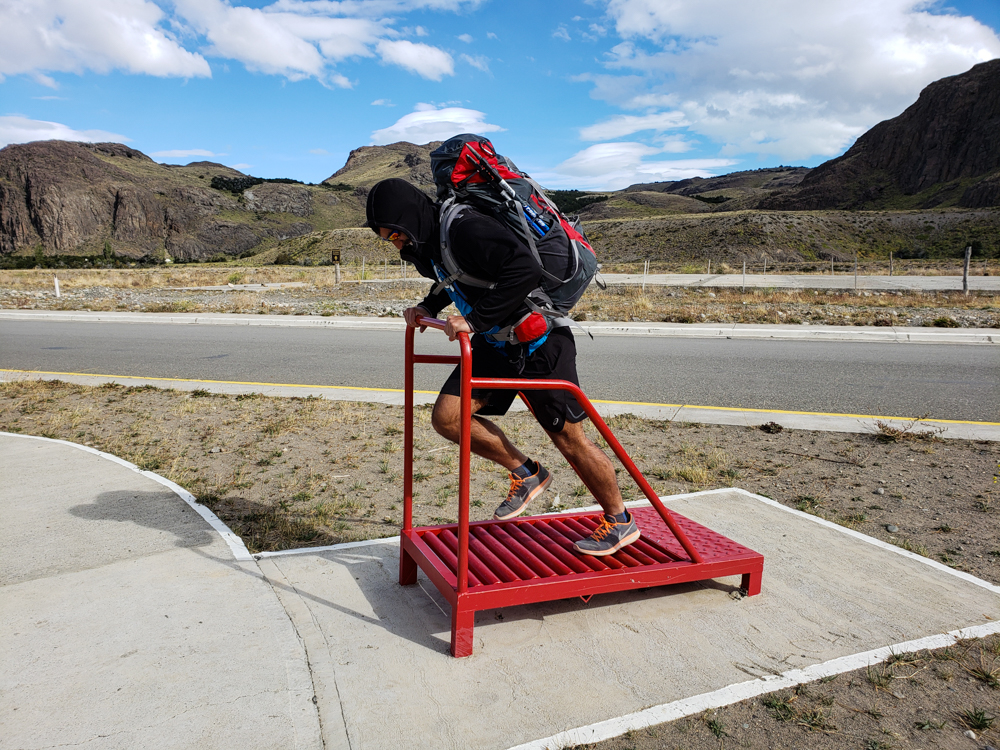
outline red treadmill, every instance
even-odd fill
[[[549,380],[471,378],[471,343],[467,334],[459,334],[460,356],[422,355],[414,353],[414,328],[406,328],[404,487],[404,514],[401,538],[399,584],[416,584],[418,566],[452,606],[451,652],[456,658],[472,655],[475,611],[580,596],[585,602],[594,594],[741,575],[741,588],[750,596],[760,593],[764,556],[666,508],[579,387],[567,381]],[[471,389],[562,389],[572,393],[653,507],[631,509],[642,532],[641,539],[610,556],[596,557],[574,552],[573,542],[593,534],[602,513],[593,511],[521,517],[504,521],[469,522],[469,481],[471,425]],[[413,367],[418,363],[461,365],[461,431],[459,447],[459,523],[413,528],[412,523],[413,402]],[[420,324],[443,331],[444,321],[423,317]]]

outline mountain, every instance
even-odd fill
[[[420,145],[416,145],[406,142],[399,142],[383,146],[372,146],[362,147],[351,151],[344,167],[325,180],[323,184],[347,184],[360,187],[366,191],[379,181],[389,178],[403,178],[431,195],[436,194],[430,166],[430,153],[442,144],[438,141]]]
[[[288,238],[319,230],[359,225],[364,218],[363,195],[346,186],[309,186],[290,180],[263,181],[217,163],[197,162],[183,166],[158,164],[141,152],[120,144],[47,141],[7,146],[0,151],[0,256],[18,255],[71,256],[116,255],[132,259],[160,260],[166,255],[183,260],[235,257],[256,253]]]
[[[951,206],[978,208],[1000,205],[1000,58],[977,65],[965,73],[941,79],[927,86],[914,104],[897,117],[880,123],[860,137],[846,153],[813,169],[794,190],[784,191],[761,201],[760,208],[792,210],[811,209],[920,209]]]

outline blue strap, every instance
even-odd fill
[[[445,287],[445,290],[461,315],[467,317],[473,310],[471,305],[453,283]],[[506,346],[505,342],[495,340],[487,336],[486,341],[496,348],[503,350]],[[434,263],[434,270],[440,281],[444,281],[448,278],[444,270]],[[499,333],[500,327],[497,325],[483,333],[488,334]]]

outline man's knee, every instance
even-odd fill
[[[593,443],[586,435],[581,423],[575,423],[565,422],[562,429],[558,432],[553,432],[547,431],[550,438],[557,448],[564,453],[568,452],[575,453],[581,450],[587,450]]]
[[[457,442],[460,430],[460,400],[455,396],[441,395],[436,402],[432,414],[432,426],[438,434],[447,439]]]

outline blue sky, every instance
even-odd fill
[[[342,166],[352,148],[404,140],[421,143],[468,131],[485,134],[521,167],[551,188],[618,189],[631,184],[787,164],[814,166],[845,151],[862,132],[908,107],[926,84],[1000,55],[1000,0],[756,0],[556,0],[52,0],[0,0],[0,145],[50,138],[122,141],[165,163],[213,160],[254,175],[320,182]]]

